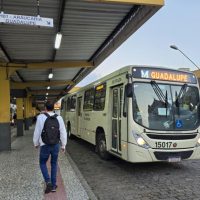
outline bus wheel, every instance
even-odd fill
[[[97,148],[98,152],[99,155],[102,159],[107,160],[110,158],[110,154],[107,152],[106,147],[106,143],[105,136],[102,134],[98,136],[97,144]]]

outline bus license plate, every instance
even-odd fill
[[[168,160],[168,162],[180,162],[181,161],[181,157],[169,157]]]

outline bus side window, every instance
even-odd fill
[[[90,111],[93,109],[94,99],[94,88],[92,88],[87,90],[86,90],[84,95],[84,99],[83,110]]]
[[[67,101],[67,105],[66,110],[69,111],[70,111],[71,98],[72,97],[68,97]]]
[[[76,107],[76,95],[75,95],[71,97],[70,110],[72,112],[74,112]]]
[[[94,104],[94,110],[99,111],[105,110],[104,109],[105,105],[106,91],[106,83],[104,83],[95,87]]]
[[[61,104],[61,110],[65,109],[64,108],[64,102],[65,104],[64,99],[62,99]]]

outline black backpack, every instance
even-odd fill
[[[56,114],[52,116],[51,117],[48,113],[44,113],[47,117],[47,119],[45,121],[41,136],[42,140],[45,144],[51,145],[58,144],[60,140],[60,136],[59,123],[57,117],[58,115]]]

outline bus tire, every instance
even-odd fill
[[[107,150],[106,147],[106,140],[104,134],[100,134],[99,136],[98,134],[97,143],[97,150],[100,157],[101,158],[104,160],[108,160],[110,159],[110,155]]]

